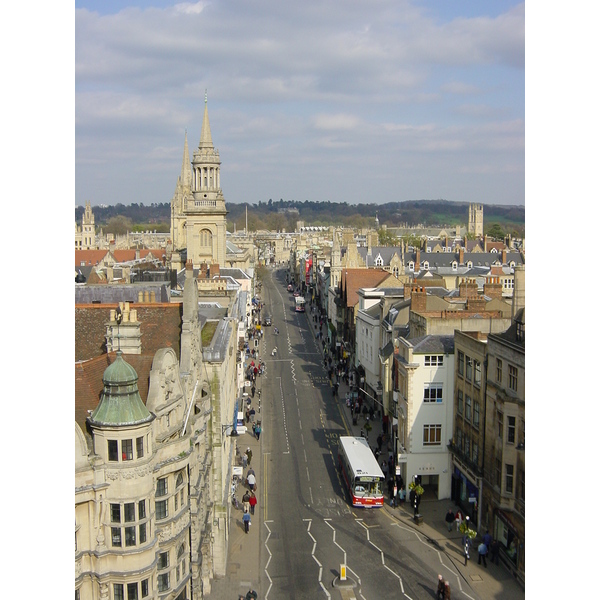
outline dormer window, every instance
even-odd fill
[[[380,254],[379,253],[375,260],[375,266],[381,267],[382,265],[383,267],[383,260]]]
[[[408,265],[409,272],[410,271],[414,271],[415,264],[414,261],[410,261]]]
[[[428,261],[424,261],[423,266],[424,269],[427,270],[429,269],[429,263]]]
[[[457,271],[458,265],[457,260],[453,261],[451,266],[453,271]]]
[[[473,263],[472,261],[468,261],[466,266],[467,266],[468,270],[469,269],[473,268]]]

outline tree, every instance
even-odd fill
[[[126,234],[127,232],[132,230],[132,221],[128,218],[121,215],[116,215],[118,216],[111,217],[104,228],[105,232],[114,234],[115,235],[119,235]]]
[[[505,233],[503,229],[499,223],[493,223],[487,227],[487,236],[499,241],[503,241],[505,237]]]
[[[383,246],[396,246],[400,245],[400,241],[398,237],[392,233],[389,229],[378,229],[378,234],[379,244]]]

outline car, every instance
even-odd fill
[[[272,320],[270,316],[268,315],[266,315],[263,321],[263,325],[266,326],[271,326],[272,324]]]

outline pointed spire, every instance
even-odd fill
[[[208,116],[207,99],[207,92],[205,89],[205,106],[202,126],[199,147],[201,149],[212,149],[213,145],[210,128],[209,120]]]
[[[184,150],[182,162],[181,176],[181,180],[182,184],[186,185],[190,185],[192,177],[191,165],[189,155],[188,143],[187,136],[187,130],[186,128],[185,133]]]

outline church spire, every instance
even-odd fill
[[[200,138],[199,149],[212,149],[213,145],[210,128],[209,120],[208,116],[207,99],[207,92],[205,89],[205,104],[204,113]]]

